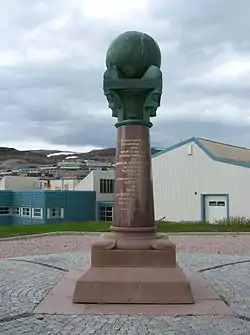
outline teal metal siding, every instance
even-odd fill
[[[46,210],[46,222],[63,222],[61,221],[70,222],[95,221],[96,191],[46,191],[46,200],[45,204]],[[54,208],[64,208],[64,218],[59,219],[57,218],[47,218],[47,210]]]
[[[45,223],[44,215],[45,213],[45,195],[43,190],[36,190],[34,191],[13,191],[12,204],[12,208],[16,207],[20,207],[20,216],[13,216],[12,219],[14,225],[21,225],[40,224]],[[32,215],[32,209],[34,208],[41,208],[43,211],[43,217],[41,218],[33,218]],[[28,217],[23,217],[21,212],[21,207],[26,207],[30,208],[30,216]]]
[[[0,191],[0,207],[20,208],[20,215],[0,215],[0,225],[23,225],[40,224],[52,222],[66,222],[95,221],[96,217],[96,191],[56,191],[48,190],[14,191],[4,191]],[[48,209],[58,208],[63,209],[64,214],[64,218],[47,218]],[[41,217],[32,217],[32,209],[36,208],[42,210],[43,216]],[[22,216],[22,208],[24,207],[30,208],[30,216]]]
[[[12,191],[10,191],[0,190],[0,206],[3,207],[10,207],[11,209],[12,201]],[[11,225],[12,223],[12,219],[11,215],[0,215],[0,226]]]
[[[47,215],[48,209],[54,209],[61,208],[65,209],[66,203],[66,191],[54,190],[46,190],[45,193],[45,213],[44,211],[45,221],[47,223],[58,222],[67,221],[64,213],[64,218],[48,218]]]
[[[70,221],[74,222],[81,221],[95,221],[96,196],[96,192],[94,191],[66,191],[67,196],[66,197],[65,215],[65,219],[70,218]]]

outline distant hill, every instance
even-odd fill
[[[56,150],[30,150],[20,151],[14,148],[0,147],[0,169],[12,169],[26,167],[36,167],[39,165],[51,164],[52,165],[56,164],[61,161],[67,157],[64,153],[64,151]],[[101,161],[107,161],[114,162],[115,158],[116,148],[109,148],[105,149],[91,150],[90,152],[80,153],[72,152],[72,154],[82,160],[87,160],[91,159]],[[152,148],[152,154],[161,150],[160,149]],[[49,157],[47,155],[54,154],[52,153],[57,153],[57,155],[53,155]]]

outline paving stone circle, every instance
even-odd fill
[[[185,269],[200,270],[204,276],[231,307],[234,312],[234,316],[174,316],[142,316],[138,317],[111,315],[65,315],[33,314],[34,309],[67,271],[82,268],[88,264],[90,259],[90,252],[76,252],[72,253],[55,254],[25,257],[9,258],[0,260],[0,335],[19,335],[28,334],[32,335],[59,334],[63,335],[90,334],[111,335],[116,334],[120,335],[124,334],[133,335],[147,334],[162,335],[166,334],[171,335],[178,334],[193,335],[204,334],[215,335],[219,334],[250,335],[250,283],[248,279],[250,271],[250,258],[246,257],[224,255],[220,254],[178,253],[178,263]]]

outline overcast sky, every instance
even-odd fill
[[[113,119],[102,91],[102,78],[105,67],[105,55],[110,42],[119,34],[127,30],[139,30],[147,33],[157,40],[161,49],[164,90],[157,118],[153,119],[154,125],[151,131],[151,141],[154,146],[165,147],[187,137],[198,136],[242,145],[250,147],[250,0],[69,0],[9,0],[2,2],[0,16],[0,146],[9,146],[21,149],[41,149],[41,148],[84,151],[94,147],[115,147],[115,119]]]

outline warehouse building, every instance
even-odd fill
[[[211,222],[232,217],[250,217],[249,195],[250,175],[250,149],[199,138],[190,138],[166,149],[155,155],[152,160],[152,171],[154,187],[155,211],[157,220],[164,219],[170,221],[207,221]]]
[[[156,220],[164,220],[173,222],[184,221],[206,221],[213,222],[234,217],[243,217],[250,218],[250,207],[248,202],[248,198],[250,181],[250,149],[200,138],[193,137],[172,146],[156,154],[152,158],[152,176],[154,188],[154,198],[155,214]],[[112,220],[111,216],[114,199],[114,172],[94,171],[83,180],[75,187],[79,189],[95,190],[98,205],[97,220]],[[106,188],[102,185],[112,185],[112,187],[106,186]],[[102,216],[101,213],[108,213]]]

